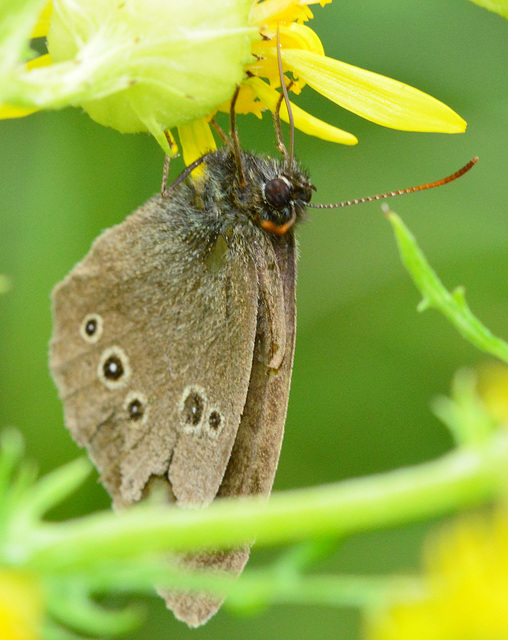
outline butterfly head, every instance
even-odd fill
[[[261,183],[261,189],[263,200],[263,209],[259,218],[259,225],[267,231],[279,235],[284,235],[294,224],[302,218],[305,210],[305,205],[310,202],[313,186],[302,170],[292,171],[282,171],[278,176],[268,179]]]
[[[312,192],[315,188],[310,181],[308,175],[295,160],[289,167],[286,162],[268,157],[242,152],[241,157],[245,178],[243,182],[239,181],[233,154],[229,153],[226,158],[220,156],[228,151],[220,151],[209,155],[206,160],[209,175],[213,175],[215,184],[228,202],[234,203],[236,209],[246,216],[257,226],[272,234],[284,235],[298,222],[303,218],[306,206],[310,201]]]

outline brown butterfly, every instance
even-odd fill
[[[120,224],[102,233],[87,255],[53,291],[54,330],[50,350],[50,366],[64,405],[66,424],[77,443],[87,449],[117,509],[155,494],[162,500],[185,507],[203,507],[216,498],[270,493],[279,457],[287,408],[295,340],[296,254],[294,228],[302,218],[314,187],[303,170],[283,145],[277,111],[276,124],[281,161],[241,151],[234,124],[234,99],[231,107],[232,141],[226,148],[207,154],[188,167],[169,189],[153,197]],[[177,617],[193,627],[205,623],[220,607],[221,601],[205,594],[167,591],[161,593]],[[249,547],[231,551],[184,556],[178,560],[188,567],[212,567],[232,573],[240,573],[248,559]],[[472,166],[474,160],[456,174],[435,183],[324,207],[352,204],[433,187],[456,178]],[[199,163],[204,165],[204,180],[193,181],[186,179]],[[291,120],[287,90],[282,84]]]
[[[166,194],[154,196],[122,223],[104,232],[94,243],[90,252],[53,291],[54,334],[51,343],[50,367],[64,404],[66,424],[77,443],[86,447],[116,508],[130,505],[163,485],[166,500],[185,507],[202,507],[217,497],[270,493],[279,457],[287,408],[295,338],[296,249],[292,225],[302,217],[312,189],[306,173],[294,162],[264,158],[228,147],[202,157],[206,178],[202,183],[182,180]],[[165,598],[177,617],[196,627],[208,619],[221,604],[214,599],[170,592]],[[185,561],[193,566],[216,566],[239,573],[248,559],[249,548],[226,553],[196,556]]]

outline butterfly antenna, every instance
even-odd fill
[[[280,109],[282,101],[285,95],[281,94],[278,99],[275,110],[273,115],[274,119],[274,124],[277,141],[277,146],[282,156],[287,160],[289,159],[289,155],[286,147],[283,140],[282,133],[280,115]]]
[[[241,87],[237,86],[235,92],[231,101],[230,112],[231,133],[230,133],[233,145],[233,149],[238,178],[240,186],[244,187],[246,184],[245,176],[241,159],[241,149],[238,136],[238,132],[236,128],[236,116],[235,107],[238,96]]]
[[[163,198],[167,198],[192,172],[195,169],[204,162],[207,157],[212,152],[207,152],[202,156],[186,167],[183,172],[179,175],[171,185],[167,188],[162,193]]]
[[[161,190],[161,194],[163,197],[167,197],[167,187],[169,172],[170,160],[170,156],[166,154],[164,160],[163,173],[162,177]]]
[[[230,146],[231,142],[223,130],[213,117],[212,117],[209,122],[217,133],[225,145]]]
[[[167,196],[168,190],[167,186],[169,173],[170,159],[169,155],[165,154],[164,164],[163,168],[163,172],[161,188],[161,194],[165,199]],[[173,146],[175,144],[168,131],[164,131],[164,134],[168,143],[170,150]]]
[[[323,209],[334,208],[339,208],[364,203],[396,196],[403,195],[438,187],[453,181],[459,178],[469,171],[478,161],[478,157],[475,157],[456,172],[446,177],[436,181],[408,188],[362,198],[337,203],[325,204],[305,204],[308,207]]]
[[[289,166],[292,166],[294,157],[294,120],[287,89],[283,73],[280,38],[280,29],[278,23],[277,28],[277,57],[279,76],[283,93],[283,97],[287,108],[290,131],[289,152]],[[279,114],[281,99],[277,106],[278,129],[276,128],[278,140],[278,144],[284,146],[280,129],[280,118]],[[287,150],[285,155],[287,158]]]

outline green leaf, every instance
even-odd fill
[[[47,0],[0,0],[0,77],[4,75],[7,71],[22,63],[29,54],[28,43],[33,29],[43,8],[47,4]]]
[[[458,287],[452,294],[447,290],[427,261],[419,247],[415,238],[396,213],[389,211],[387,216],[394,229],[399,250],[402,261],[423,297],[423,301],[417,309],[421,310],[434,307],[447,317],[460,333],[466,339],[479,349],[508,363],[508,344],[495,336],[473,315],[465,299],[463,287]]]
[[[51,472],[40,479],[31,488],[23,498],[19,506],[19,517],[26,517],[34,519],[42,517],[47,511],[61,502],[75,491],[85,480],[89,475],[92,469],[92,464],[87,458],[81,457]]]
[[[483,444],[498,426],[487,411],[477,391],[477,377],[474,371],[464,368],[456,373],[453,381],[451,398],[440,396],[433,401],[432,406],[435,414],[448,427],[456,442],[460,446],[477,446]]]
[[[24,443],[23,438],[19,431],[12,429],[7,429],[0,435],[0,497],[5,494],[13,475],[14,471],[22,459],[24,451]]]
[[[495,12],[508,19],[508,0],[471,0],[472,2],[489,10]]]

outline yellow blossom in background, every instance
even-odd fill
[[[43,601],[41,592],[38,585],[33,578],[18,571],[1,569],[0,574],[0,640],[37,640],[41,637],[40,633],[43,614]]]
[[[402,598],[371,618],[367,634],[368,640],[505,640],[508,636],[508,514],[504,508],[489,516],[463,517],[445,531],[429,540],[426,551],[423,593],[421,599],[404,602]]]
[[[47,34],[49,56],[42,56],[25,67],[20,63],[3,70],[0,85],[0,117],[16,117],[38,109],[59,108],[70,105],[82,107],[98,122],[125,132],[150,131],[167,153],[171,153],[164,131],[179,127],[186,164],[216,146],[208,122],[218,109],[227,110],[234,88],[240,83],[241,90],[235,109],[240,113],[253,113],[259,117],[265,109],[275,110],[280,82],[276,54],[276,34],[279,27],[283,68],[293,79],[292,91],[298,94],[306,84],[342,107],[381,125],[404,130],[455,133],[464,131],[466,123],[446,105],[408,85],[327,57],[320,39],[306,23],[313,17],[309,5],[316,4],[315,0],[189,0],[183,4],[180,0],[55,0],[47,5],[32,33],[38,37]],[[356,136],[322,121],[293,105],[295,126],[308,134],[343,144],[357,144]],[[287,109],[282,105],[281,117],[287,121]],[[15,0],[7,0],[14,12]],[[37,0],[26,0],[36,6]]]
[[[477,374],[478,376],[478,392],[487,410],[494,420],[504,425],[508,425],[508,367],[498,362],[492,362],[478,368]]]

